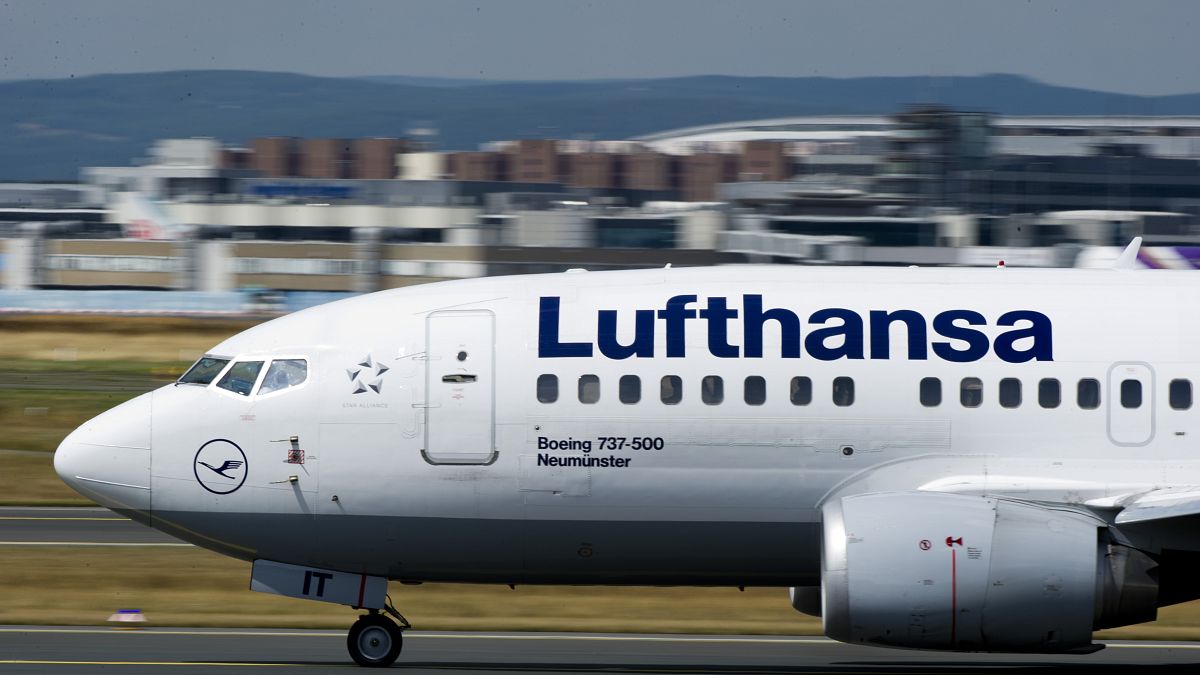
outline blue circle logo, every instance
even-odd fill
[[[248,471],[246,456],[240,447],[231,441],[224,439],[214,439],[201,446],[194,459],[194,473],[199,484],[209,492],[220,495],[229,494],[237,490],[244,484]]]

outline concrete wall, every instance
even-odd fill
[[[36,249],[33,241],[26,238],[13,238],[0,241],[0,277],[6,290],[22,290],[32,288],[35,283],[35,268],[33,264],[33,260]]]
[[[356,204],[344,205],[275,204],[258,202],[226,203],[174,202],[164,206],[170,216],[178,222],[191,225],[236,226],[363,227],[394,228],[441,228],[474,224],[482,210],[476,206],[383,206]]]

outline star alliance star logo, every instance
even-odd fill
[[[371,392],[378,394],[382,391],[382,376],[391,369],[387,366],[376,361],[375,362],[369,353],[365,358],[346,371],[349,378],[354,388],[351,394],[359,394]]]

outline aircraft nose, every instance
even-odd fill
[[[120,405],[86,422],[66,437],[59,446],[54,457],[54,467],[60,478],[76,491],[104,506],[144,522],[148,522],[151,506],[150,485],[152,394],[147,393]]]

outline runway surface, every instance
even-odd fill
[[[783,675],[789,673],[955,673],[1019,671],[1023,673],[1184,671],[1200,664],[1200,643],[1112,643],[1104,651],[1085,656],[935,654],[845,646],[821,638],[517,633],[441,633],[412,631],[406,634],[404,651],[394,668],[428,673],[671,673]],[[345,652],[345,634],[339,631],[305,630],[156,628],[137,631],[117,631],[106,628],[0,626],[0,673],[80,673],[103,672],[156,673],[260,673],[267,670],[358,671]]]
[[[36,546],[59,545],[88,546],[191,546],[170,536],[99,507],[52,508],[38,507],[0,507],[0,546]]]
[[[395,668],[432,673],[683,673],[783,675],[789,673],[876,673],[1065,672],[1194,671],[1200,664],[1200,643],[1118,642],[1095,654],[1080,656],[937,654],[850,646],[812,637],[763,637],[501,633],[440,633],[413,631],[406,634],[405,649]],[[124,632],[104,627],[42,627],[0,626],[0,675],[23,673],[259,673],[264,669],[339,670],[358,672],[346,653],[344,630],[151,628]],[[190,546],[101,508],[12,508],[0,508],[0,546]]]

